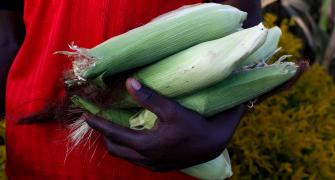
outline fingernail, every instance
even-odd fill
[[[140,90],[142,85],[141,86],[140,82],[135,79],[132,78],[131,81],[131,85],[133,89],[137,91]]]
[[[80,118],[83,120],[87,121],[90,117],[85,111],[81,116]]]

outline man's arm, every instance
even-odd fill
[[[0,117],[4,115],[5,107],[5,89],[7,76],[9,69],[16,54],[22,42],[24,34],[23,15],[22,16],[23,4],[22,0],[9,0],[7,1],[0,1]]]
[[[258,24],[262,21],[261,10],[261,0],[213,0],[212,2],[220,3],[230,5],[239,8],[239,9],[248,13],[248,17],[246,21],[244,22],[244,26],[245,28],[254,26]]]

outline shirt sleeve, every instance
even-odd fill
[[[0,10],[4,10],[17,11],[22,12],[23,10],[23,4],[24,4],[23,0],[0,0]]]

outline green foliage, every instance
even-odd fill
[[[320,65],[314,64],[302,77],[290,91],[286,91],[269,98],[258,106],[244,117],[230,144],[230,150],[234,175],[231,179],[335,179],[335,85],[332,79]],[[296,24],[290,19],[285,19],[281,22],[277,22],[277,16],[273,14],[267,13],[264,17],[265,24],[270,27],[278,23],[283,33],[279,44],[283,49],[276,57],[286,54],[293,54],[293,60],[301,57],[300,52],[303,47],[302,40],[289,31],[290,27]]]
[[[269,3],[264,3],[268,5],[272,3],[279,5],[280,4],[282,8],[281,9],[286,11],[290,16],[297,24],[303,33],[305,42],[310,48],[315,56],[315,62],[320,63],[329,70],[331,69],[332,63],[335,57],[335,10],[335,1],[333,0],[293,0],[283,0],[279,1],[275,0],[276,1],[269,1]],[[264,2],[269,0],[263,0]]]
[[[332,81],[332,79],[320,65],[313,65],[310,70],[306,72],[296,85],[289,91],[283,92],[266,100],[266,101],[256,106],[252,113],[247,114],[243,119],[233,139],[230,144],[230,150],[232,154],[232,164],[234,171],[233,179],[331,179],[335,179],[335,86]]]

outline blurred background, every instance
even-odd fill
[[[243,119],[229,146],[231,156],[234,175],[231,179],[335,179],[335,86],[334,82],[335,72],[335,0],[262,0],[264,24],[268,27],[279,26],[283,33],[279,45],[282,49],[274,59],[286,54],[293,55],[289,60],[296,61],[302,58],[310,59],[311,67],[291,89],[271,97],[251,110]],[[4,140],[5,128],[4,121],[0,121],[0,179],[4,179],[5,146]]]
[[[232,179],[335,179],[335,87],[334,83],[335,71],[335,0],[262,0],[264,23],[269,27],[276,25],[280,27],[283,33],[279,46],[283,48],[277,56],[292,54],[291,62],[305,57],[311,61],[311,67],[291,89],[270,98],[256,107],[244,117],[229,147],[231,155],[234,175]]]

